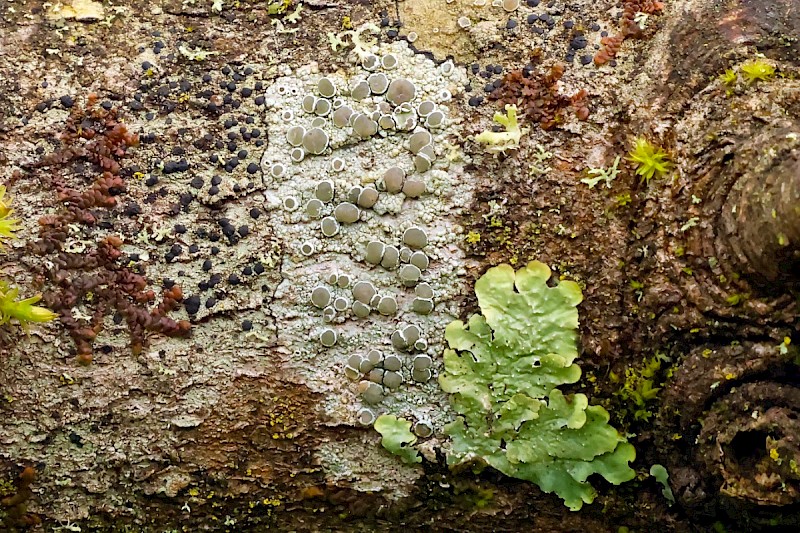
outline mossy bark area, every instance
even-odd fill
[[[798,248],[800,241],[799,73],[800,6],[790,0],[668,0],[663,15],[651,15],[642,34],[626,40],[614,67],[569,67],[561,83],[566,96],[588,87],[591,116],[585,123],[568,116],[556,129],[544,133],[533,123],[518,152],[494,159],[467,138],[457,140],[472,159],[471,175],[479,176],[475,205],[461,223],[481,239],[466,244],[473,279],[494,264],[542,259],[560,276],[580,282],[586,299],[579,309],[584,380],[574,387],[609,408],[613,423],[635,434],[638,479],[617,488],[597,481],[598,500],[571,514],[556,497],[488,470],[448,472],[441,452],[426,450],[424,464],[414,471],[383,451],[373,429],[328,424],[319,405],[327,399],[302,382],[293,366],[291,350],[279,343],[281,325],[254,294],[238,311],[196,322],[192,339],[152,338],[140,357],[129,355],[127,331],[106,318],[103,342],[111,351],[90,367],[77,367],[69,338],[57,326],[36,328],[30,337],[0,328],[0,498],[12,498],[0,512],[6,530],[45,531],[74,520],[86,531],[262,531],[268,526],[277,530],[390,531],[403,527],[469,531],[612,531],[622,525],[637,531],[658,523],[672,531],[708,531],[717,520],[734,532],[798,522],[797,442]],[[278,26],[261,3],[224,4],[220,14],[199,1],[106,5],[102,21],[61,20],[42,2],[18,1],[0,6],[0,182],[8,183],[24,227],[21,237],[34,240],[39,217],[57,207],[53,192],[45,189],[33,163],[54,150],[68,113],[57,100],[63,94],[81,101],[92,91],[125,110],[143,79],[142,67],[130,61],[161,40],[174,55],[180,46],[219,53],[202,61],[186,61],[181,71],[152,74],[166,84],[229,65],[256,64],[265,84],[277,76],[282,63],[294,68],[315,60],[331,72],[347,63],[326,44],[325,33],[341,31],[346,16],[355,25],[406,12],[412,17],[400,33],[432,31],[429,2],[424,3],[425,23],[413,21],[414,9],[391,2],[308,2],[298,24]],[[483,16],[471,6],[464,11],[480,20],[457,38],[469,42],[461,51],[504,69],[522,68],[536,48],[519,12],[517,28],[508,28],[502,9]],[[614,13],[593,2],[555,2],[556,36],[535,55],[545,68],[560,60],[574,34],[561,26],[566,19],[599,21],[614,34]],[[669,357],[654,379],[662,392],[644,405],[650,420],[635,419],[611,374],[622,375],[658,354]],[[669,151],[675,171],[643,185],[624,159],[634,136],[644,136]],[[1,273],[31,291],[42,290],[36,258],[19,242],[0,258]],[[202,113],[176,111],[155,100],[146,102],[165,138],[178,144],[185,128],[207,127]],[[757,51],[778,68],[772,79],[724,85],[716,76],[755,58]],[[467,134],[491,128],[492,103],[473,107],[457,102]],[[580,184],[589,167],[609,166],[619,154],[623,170],[610,189]],[[362,468],[349,474],[325,472],[318,459],[322,450],[338,450]],[[446,56],[446,32],[455,31],[458,3],[441,2],[448,28],[420,37]],[[667,467],[678,504],[669,507],[656,481],[644,475],[655,462]],[[157,223],[169,219],[170,202],[157,199],[145,214]],[[268,296],[281,281],[280,259],[263,277]],[[27,465],[39,470],[36,480],[15,490],[12,483]],[[73,186],[87,187],[90,173],[70,168]],[[259,326],[259,338],[239,332],[244,318]],[[129,196],[143,204],[148,189],[132,183]],[[266,256],[280,258],[285,243],[269,241]],[[146,163],[147,146],[131,150],[130,162]],[[131,129],[153,129],[130,111]],[[476,75],[471,82],[477,94],[488,80]],[[140,228],[122,219],[121,226],[133,237]],[[195,281],[205,274],[187,268],[186,278]],[[465,296],[464,314],[474,311],[474,301]],[[215,207],[210,201],[203,216],[212,221]],[[232,203],[249,210],[252,198]],[[46,115],[35,109],[48,100]]]

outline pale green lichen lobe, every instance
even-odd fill
[[[635,458],[634,448],[608,423],[609,415],[601,406],[591,406],[583,393],[566,396],[556,387],[578,381],[582,371],[573,361],[578,355],[577,345],[578,305],[583,299],[579,286],[572,281],[562,281],[551,288],[547,283],[552,271],[544,264],[535,260],[515,273],[512,267],[503,265],[491,269],[476,282],[475,289],[482,315],[473,315],[467,325],[457,320],[448,326],[445,337],[450,347],[445,353],[445,371],[438,382],[451,396],[451,403],[459,416],[444,429],[452,440],[447,462],[452,466],[473,461],[482,462],[510,476],[534,482],[544,491],[556,493],[572,511],[593,500],[596,492],[586,479],[596,472],[615,485],[632,479],[635,473],[627,464]]]

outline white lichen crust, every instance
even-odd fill
[[[462,136],[448,101],[467,82],[464,70],[449,63],[445,69],[399,42],[371,48],[371,55],[391,60],[363,65],[363,58],[348,72],[323,72],[313,63],[277,80],[265,91],[269,145],[261,162],[270,225],[287,251],[282,270],[283,279],[272,305],[279,328],[278,342],[292,353],[290,364],[308,387],[325,394],[324,408],[331,424],[359,425],[359,412],[368,407],[376,415],[386,413],[432,424],[436,436],[445,422],[447,401],[435,381],[440,367],[444,328],[458,314],[454,298],[463,293],[459,272],[465,259],[457,243],[456,218],[461,208],[469,204],[472,186],[459,152],[452,147]],[[395,166],[405,171],[400,183],[384,184],[384,173]],[[416,368],[412,361],[422,353],[433,361],[431,368]],[[301,161],[291,155],[299,141],[309,147]],[[285,199],[297,198],[302,209],[286,210]],[[366,362],[371,349],[382,353],[381,361]],[[393,337],[404,332],[413,339],[393,344]],[[327,333],[325,345],[319,341],[326,330],[336,331],[336,343]],[[276,177],[276,164],[286,169]],[[434,121],[426,120],[435,111]]]

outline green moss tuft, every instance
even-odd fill
[[[652,178],[657,177],[667,172],[672,166],[668,159],[668,155],[663,149],[652,144],[642,137],[638,137],[635,141],[634,147],[629,154],[629,161],[633,162],[636,166],[636,174],[640,176],[642,181],[648,183]]]
[[[749,61],[741,66],[741,71],[749,84],[758,81],[766,81],[773,77],[775,73],[775,68],[764,60],[756,59],[757,60]]]

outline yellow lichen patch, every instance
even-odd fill
[[[290,397],[274,397],[270,406],[266,412],[267,416],[265,423],[268,432],[273,440],[294,439],[297,435],[298,423],[306,417],[302,414],[303,404]]]
[[[487,28],[493,28],[509,15],[504,10],[491,7],[488,2],[486,6],[474,6],[472,0],[460,0],[449,3],[439,0],[415,0],[399,3],[400,18],[403,22],[403,33],[407,35],[413,32],[419,37],[414,44],[418,48],[432,52],[436,57],[443,58],[451,55],[460,62],[474,62],[478,56],[478,46],[473,34],[482,31],[476,25],[485,23]],[[458,22],[463,16],[470,21],[470,28],[460,28]]]
[[[46,16],[52,20],[65,19],[72,19],[83,22],[88,22],[102,20],[104,16],[104,9],[102,3],[91,0],[74,0],[69,4],[56,3],[52,5]]]

